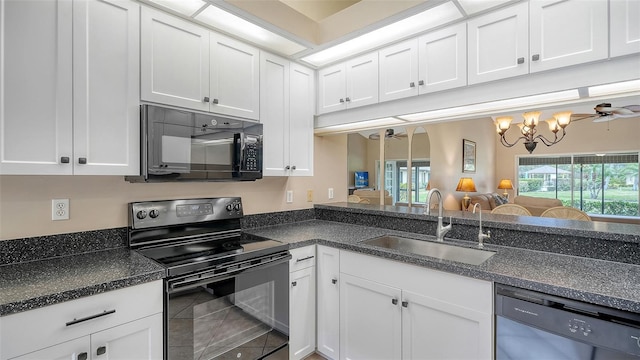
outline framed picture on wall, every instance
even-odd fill
[[[476,173],[476,144],[474,141],[463,139],[462,166],[462,171],[465,173]]]

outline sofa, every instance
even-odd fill
[[[508,202],[508,200],[502,196],[496,193],[488,193],[484,194],[480,194],[470,195],[470,204],[467,210],[472,211],[475,204],[479,203],[481,208],[483,212],[490,212],[498,206]]]
[[[370,204],[380,204],[380,190],[355,190],[352,195],[356,195],[361,198],[365,199],[369,199]],[[384,190],[384,205],[392,205],[392,197],[390,196],[388,191]]]
[[[546,210],[552,207],[561,206],[563,205],[561,200],[552,198],[543,198],[527,196],[516,196],[513,200],[514,204],[520,205],[524,207],[534,216],[539,216]]]

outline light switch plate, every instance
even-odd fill
[[[293,201],[293,191],[289,190],[287,191],[286,192],[286,202],[288,203],[292,203]]]
[[[328,199],[333,199],[334,197],[334,190],[333,188],[329,188],[328,191]]]

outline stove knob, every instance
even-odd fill
[[[157,218],[159,215],[159,211],[155,209],[154,209],[149,212],[149,216],[152,218]]]
[[[140,210],[136,215],[137,218],[142,220],[142,219],[146,218],[147,214],[148,213],[144,210]]]
[[[240,203],[236,203],[234,206],[234,208],[236,211],[240,211],[241,207],[241,204]]]
[[[226,210],[230,212],[231,211],[233,210],[233,206],[232,204],[228,204],[227,206],[226,204]]]

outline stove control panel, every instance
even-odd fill
[[[194,223],[207,222],[219,220],[238,219],[243,217],[243,211],[241,198],[237,197],[227,197],[223,198],[208,198],[158,201],[138,202],[129,204],[129,228],[136,229]]]

